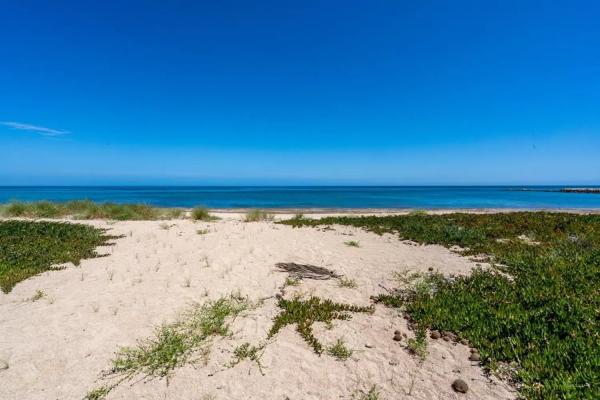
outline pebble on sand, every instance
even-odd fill
[[[476,352],[472,352],[469,358],[470,361],[480,361],[480,354]]]
[[[456,392],[465,393],[468,391],[468,386],[466,382],[464,380],[460,379],[456,379],[452,384],[452,387]]]
[[[440,332],[436,330],[432,330],[434,331],[431,331],[430,337],[433,339],[439,339],[441,336]]]
[[[443,331],[442,333],[442,337],[447,341],[455,341],[457,340],[457,336],[453,333],[449,331]]]

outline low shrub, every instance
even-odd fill
[[[439,244],[448,247],[458,246],[460,254],[471,256],[486,256],[495,268],[476,268],[471,275],[445,278],[437,273],[407,278],[414,284],[400,287],[395,294],[380,296],[379,300],[388,305],[403,308],[416,327],[452,331],[479,349],[483,365],[487,368],[504,364],[517,366],[514,378],[522,396],[531,399],[595,399],[600,391],[600,348],[599,333],[600,287],[600,216],[539,212],[516,212],[493,214],[462,214],[431,215],[417,214],[383,217],[334,217],[317,220],[293,220],[280,222],[296,226],[311,226],[338,224],[360,227],[376,233],[391,233],[422,244]],[[411,346],[417,354],[421,351],[419,335]]]

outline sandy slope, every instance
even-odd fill
[[[0,372],[0,399],[81,399],[88,390],[98,386],[100,373],[106,369],[119,346],[135,344],[136,340],[150,336],[155,325],[171,321],[193,301],[203,302],[237,290],[255,300],[267,298],[262,306],[239,317],[232,325],[233,337],[214,340],[208,366],[186,367],[177,370],[167,386],[165,379],[123,384],[109,395],[108,399],[350,399],[356,391],[378,385],[381,399],[508,399],[516,396],[506,384],[486,378],[479,367],[468,361],[468,347],[429,339],[429,355],[422,365],[399,343],[392,340],[394,330],[398,329],[411,335],[404,320],[393,310],[378,305],[373,315],[354,314],[350,321],[335,321],[333,330],[317,325],[316,334],[324,344],[330,344],[340,337],[355,351],[351,360],[340,362],[327,355],[316,356],[290,325],[269,342],[262,358],[265,375],[261,375],[255,364],[246,361],[232,368],[223,367],[232,359],[232,349],[244,342],[258,343],[264,340],[277,310],[275,296],[287,276],[275,270],[274,263],[290,261],[324,266],[355,280],[357,289],[339,288],[336,281],[306,281],[294,289],[343,302],[369,306],[369,296],[381,293],[380,282],[391,288],[393,271],[424,271],[432,267],[446,274],[468,272],[475,264],[438,246],[415,246],[390,236],[379,236],[356,229],[339,227],[332,231],[304,228],[298,229],[270,223],[243,223],[236,214],[223,214],[224,219],[213,223],[196,223],[186,220],[169,221],[169,229],[164,229],[163,222],[86,222],[126,236],[104,250],[109,256],[83,261],[81,266],[45,273],[18,284],[9,295],[0,293],[0,359],[9,362],[9,368]],[[457,376],[468,382],[471,390],[466,394],[455,394],[450,385]],[[26,301],[39,288],[48,296],[36,302]],[[360,240],[360,249],[343,245],[348,240]],[[199,229],[208,229],[209,233],[202,235],[195,233]]]

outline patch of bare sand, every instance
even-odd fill
[[[511,399],[516,395],[505,383],[488,379],[477,364],[468,361],[469,350],[465,346],[429,339],[428,356],[422,364],[405,350],[404,343],[391,340],[397,328],[411,336],[405,321],[393,310],[377,304],[374,315],[354,314],[349,321],[335,321],[332,329],[316,324],[315,333],[322,343],[329,346],[341,337],[354,352],[349,360],[341,362],[327,355],[317,356],[289,325],[268,342],[261,360],[265,375],[250,361],[244,361],[231,369],[224,366],[232,360],[235,347],[245,342],[256,344],[266,341],[267,333],[278,310],[274,296],[288,276],[274,268],[278,262],[295,262],[325,267],[356,281],[357,288],[341,288],[336,280],[314,281],[306,280],[291,290],[358,305],[370,305],[369,297],[383,291],[379,285],[393,287],[393,272],[426,271],[431,267],[446,274],[468,273],[475,264],[439,246],[416,246],[402,242],[390,235],[379,236],[355,228],[341,227],[326,231],[310,228],[293,228],[266,222],[244,223],[237,214],[222,214],[223,220],[209,223],[185,220],[111,223],[104,221],[85,222],[125,236],[103,250],[109,256],[82,261],[81,266],[48,272],[19,283],[10,294],[0,294],[0,358],[8,362],[9,368],[0,372],[0,399],[81,399],[88,390],[98,387],[100,373],[108,368],[116,349],[152,335],[155,325],[172,321],[193,302],[204,302],[238,290],[252,300],[266,299],[261,306],[237,318],[232,325],[233,337],[215,339],[207,366],[187,366],[176,370],[168,385],[161,379],[126,382],[111,392],[107,399],[351,399],[354,393],[377,385],[381,399]],[[454,393],[450,385],[456,377],[465,380],[471,388],[467,394]],[[46,297],[35,302],[27,301],[38,289],[46,292]],[[348,247],[344,241],[357,240],[361,247]]]

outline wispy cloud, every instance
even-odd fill
[[[18,130],[28,131],[36,133],[43,136],[53,137],[65,135],[70,133],[69,131],[53,129],[41,126],[16,122],[0,122],[0,125],[8,126],[9,127]]]

